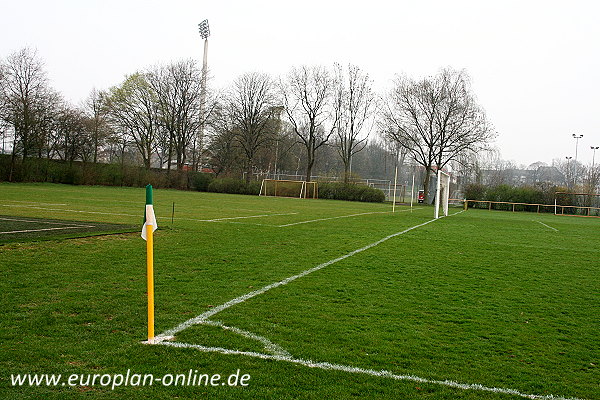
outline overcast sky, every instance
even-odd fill
[[[87,97],[92,88],[105,89],[120,83],[126,75],[153,65],[189,58],[202,59],[202,43],[196,25],[205,18],[209,20],[211,32],[208,57],[213,87],[224,87],[243,72],[260,71],[278,76],[287,73],[292,66],[317,64],[331,65],[335,62],[356,64],[368,72],[381,92],[387,89],[398,72],[417,78],[433,74],[443,67],[466,69],[471,76],[474,92],[498,133],[496,144],[503,158],[525,164],[576,155],[573,133],[585,135],[579,142],[578,159],[585,163],[592,163],[591,145],[600,146],[600,0],[543,1],[532,0],[510,1],[457,0],[405,1],[289,1],[79,0],[0,0],[0,58],[26,46],[36,49],[45,63],[53,86],[72,102],[78,103]]]

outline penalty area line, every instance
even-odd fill
[[[392,211],[381,211],[377,212],[367,212],[340,216],[323,218],[311,220],[297,222],[288,224],[279,225],[276,227],[287,227],[297,225],[310,223],[322,221],[342,218],[346,218],[365,215],[375,214],[379,214],[392,213]],[[398,211],[399,212],[406,212],[411,210],[407,209]],[[420,209],[419,207],[414,209]]]
[[[542,225],[557,232],[559,231],[559,230],[544,223],[540,221],[535,220],[533,221],[537,222]]]
[[[216,222],[234,220],[239,219],[243,219],[258,218],[274,216],[291,215],[299,214],[297,212],[293,212],[291,213],[278,213],[255,215],[248,216],[228,217],[212,219],[187,219],[190,220],[201,222]]]
[[[282,361],[305,366],[311,368],[339,371],[350,373],[370,375],[376,377],[388,378],[400,381],[410,381],[425,384],[439,385],[462,390],[469,390],[511,395],[534,400],[583,400],[572,397],[568,398],[554,395],[540,395],[523,393],[517,390],[508,388],[490,387],[479,384],[460,383],[452,380],[437,380],[425,378],[413,375],[404,375],[394,374],[385,370],[379,370],[367,369],[345,365],[325,362],[316,362],[309,360],[300,359],[285,355],[277,355],[228,349],[217,347],[210,347],[178,342],[162,341],[155,344],[179,348],[186,348],[195,349],[204,352],[210,352],[228,355],[240,355],[253,357],[267,360]]]

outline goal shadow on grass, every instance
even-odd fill
[[[25,217],[0,215],[0,245],[9,243],[28,242],[63,239],[75,238],[113,234],[139,231],[139,227],[131,225],[83,221],[79,221]]]

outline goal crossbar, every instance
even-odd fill
[[[318,198],[318,186],[317,182],[313,182],[290,180],[267,179],[263,179],[259,195],[262,196],[288,197],[301,198],[311,198],[315,199]]]

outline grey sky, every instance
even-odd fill
[[[385,90],[397,72],[417,77],[435,73],[442,67],[465,68],[471,75],[474,91],[499,134],[496,144],[503,158],[525,164],[575,155],[575,143],[571,133],[584,134],[579,143],[579,160],[589,164],[593,156],[589,145],[600,146],[600,22],[600,2],[595,0],[555,1],[465,1],[312,1],[151,1],[105,0],[53,1],[2,1],[0,8],[0,58],[25,46],[35,48],[45,63],[54,87],[75,103],[82,101],[93,87],[104,89],[120,83],[125,75],[155,64],[186,58],[202,59],[202,44],[196,25],[207,17],[211,27],[209,42],[209,65],[216,88],[226,86],[239,74],[250,71],[263,71],[275,75],[286,74],[290,67],[306,64],[354,63],[369,72],[378,90]]]

